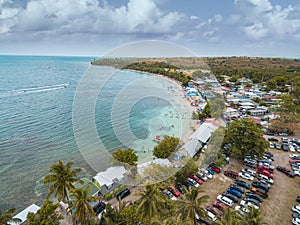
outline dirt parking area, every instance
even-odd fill
[[[261,208],[265,216],[266,220],[269,224],[274,225],[280,224],[283,225],[287,224],[291,224],[292,218],[292,212],[291,210],[292,206],[296,204],[296,196],[300,194],[300,177],[290,178],[284,174],[276,170],[274,173],[275,178],[274,180],[274,184],[269,192],[269,197],[263,203]],[[289,152],[284,152],[280,150],[270,150],[274,156],[275,160],[273,163],[274,166],[284,166],[290,169],[289,160]]]

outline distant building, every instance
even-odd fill
[[[127,178],[126,170],[124,166],[118,166],[114,167],[111,167],[106,170],[106,171],[98,173],[96,176],[94,176],[92,180],[95,185],[99,188],[100,188],[103,195],[104,195],[113,191],[126,182]]]

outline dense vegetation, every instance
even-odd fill
[[[153,155],[158,158],[167,158],[175,151],[178,146],[180,139],[176,137],[165,135],[164,138],[159,144],[155,146],[153,151]]]
[[[225,134],[224,143],[229,144],[229,153],[233,156],[241,159],[248,155],[252,157],[255,155],[259,158],[262,157],[264,152],[268,145],[268,142],[263,139],[263,132],[261,128],[255,123],[251,119],[245,118],[246,119],[236,120],[231,122]]]
[[[181,82],[183,86],[187,86],[189,81],[190,81],[191,77],[188,76],[179,71],[179,68],[175,66],[168,64],[164,62],[159,62],[153,61],[155,62],[138,62],[130,64],[124,67],[124,69],[128,69],[140,71],[163,75]]]
[[[126,150],[119,149],[116,151],[112,153],[112,155],[111,160],[114,165],[136,166],[137,165],[138,157],[135,152],[131,149],[130,148]]]

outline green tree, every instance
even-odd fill
[[[225,135],[224,143],[230,144],[229,151],[230,155],[234,156],[238,158],[243,158],[248,155],[253,157],[255,154],[259,159],[263,154],[268,145],[267,141],[263,140],[263,132],[259,126],[250,119],[245,119],[237,120],[230,123]]]
[[[11,208],[9,209],[4,212],[2,212],[1,208],[0,211],[0,225],[8,225],[8,222],[21,222],[21,220],[19,219],[13,218],[13,215],[16,210],[15,208]]]
[[[254,207],[250,207],[252,208],[249,208],[250,212],[245,214],[245,216],[243,220],[243,225],[267,225],[269,224],[265,222],[260,209],[255,209]]]
[[[131,149],[130,148],[126,150],[119,149],[115,152],[112,153],[111,162],[112,160],[113,164],[118,165],[123,164],[131,166],[135,166],[137,165],[138,157],[136,153]]]
[[[165,135],[163,140],[157,145],[154,148],[153,155],[158,158],[168,158],[176,149],[179,143],[180,139],[176,137]]]
[[[43,204],[41,208],[38,210],[36,214],[32,213],[28,213],[27,217],[27,221],[28,225],[59,225],[61,220],[63,219],[63,216],[57,214],[55,211],[58,208],[59,204],[53,204],[53,202],[49,200],[46,200]]]
[[[204,210],[201,206],[208,201],[209,197],[205,195],[200,196],[200,194],[204,192],[201,189],[197,188],[193,188],[182,196],[181,198],[176,201],[177,208],[177,212],[182,215],[181,216],[183,221],[187,219],[192,220],[194,225],[197,225],[196,214],[202,218],[206,215]]]
[[[184,167],[181,168],[175,175],[177,181],[181,183],[185,181],[186,179],[190,174],[198,172],[198,165],[196,163],[194,158],[189,158],[191,159],[184,159],[187,160],[186,163],[184,161]]]
[[[162,202],[162,195],[158,190],[157,186],[155,185],[146,185],[143,191],[137,192],[137,195],[141,198],[138,200],[137,215],[141,215],[143,218],[147,220],[148,225],[152,224],[151,223],[151,218],[158,214],[158,208],[159,208]]]
[[[214,225],[241,225],[243,221],[243,219],[240,214],[236,211],[233,210],[229,208],[223,211],[223,216],[219,218],[217,222],[214,223]]]
[[[75,189],[74,185],[72,184],[80,180],[78,177],[78,173],[82,170],[78,168],[72,169],[73,163],[74,162],[68,162],[65,166],[61,160],[59,160],[57,164],[52,164],[50,168],[49,173],[44,179],[44,184],[51,184],[47,197],[48,198],[53,194],[58,200],[59,201],[69,200],[68,193],[68,191],[71,191]]]
[[[89,203],[92,202],[96,202],[98,201],[100,197],[98,196],[90,196],[88,193],[91,188],[91,186],[87,186],[84,190],[82,188],[78,188],[73,191],[72,192],[70,196],[71,198],[69,205],[70,205],[70,210],[74,211],[72,215],[72,218],[75,223],[76,221],[76,224],[80,224],[85,225],[89,220],[95,216],[93,209]]]
[[[211,116],[215,118],[219,117],[224,112],[226,107],[225,102],[222,96],[217,94],[215,94],[217,95],[209,99],[209,110],[211,110],[207,113],[206,114]]]

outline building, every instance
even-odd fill
[[[188,141],[188,142],[181,148],[185,150],[190,157],[194,157],[196,154],[210,138],[212,133],[219,127],[211,123],[203,123],[190,137]]]
[[[27,219],[27,217],[28,213],[32,213],[36,214],[37,212],[40,208],[40,207],[34,204],[31,205],[13,217],[13,218],[17,218],[21,220],[21,222],[9,222],[10,225],[19,225],[24,223]]]
[[[103,195],[104,195],[113,191],[119,187],[119,186],[124,185],[127,179],[127,177],[126,170],[124,166],[114,166],[116,167],[111,167],[106,170],[106,171],[98,173],[97,175],[92,178],[93,183],[100,189]]]

